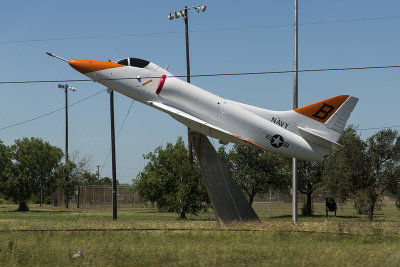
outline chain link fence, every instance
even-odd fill
[[[87,185],[78,187],[76,195],[72,197],[70,204],[75,204],[78,208],[103,209],[112,208],[112,185]],[[118,208],[131,207],[143,203],[143,202],[138,193],[133,190],[132,186],[126,185],[117,185],[117,200]],[[278,209],[282,209],[282,204],[290,204],[288,205],[283,205],[290,207],[291,202],[292,202],[290,194],[284,194],[277,192],[272,192],[261,197],[257,196],[253,202],[264,203],[268,205],[268,210],[271,211],[271,207],[275,207]],[[61,207],[65,205],[65,197],[60,187],[52,194],[51,201],[51,205]],[[321,196],[317,196],[313,198],[313,204],[323,204],[321,206],[325,204],[325,197]],[[307,196],[300,194],[298,196],[299,210],[304,204]],[[321,213],[326,211],[322,210]]]
[[[70,206],[86,209],[112,209],[112,185],[87,185],[78,187],[75,197],[74,195],[70,202]],[[292,210],[291,206],[292,202],[291,195],[277,192],[270,192],[261,197],[257,196],[254,200],[253,206],[261,216],[271,216],[273,217],[290,216]],[[135,193],[131,185],[119,185],[117,188],[117,199],[118,209],[125,208],[131,208],[144,203],[143,201],[136,191]],[[313,210],[315,215],[325,216],[326,212],[325,199],[325,195],[313,196],[312,204]],[[59,188],[51,195],[51,204],[54,206],[63,207],[65,204],[65,197],[61,188]],[[356,213],[352,203],[343,206],[338,205],[337,209],[338,215],[352,215],[356,216]],[[306,201],[306,195],[299,193],[298,198],[298,206],[299,214],[301,214],[301,210]],[[394,202],[394,199],[385,199],[385,203],[389,203]],[[335,213],[329,213],[331,217]]]
[[[112,208],[112,185],[87,185],[85,186],[79,186],[76,192],[76,195],[71,198],[70,204],[75,204],[79,208],[102,209]],[[131,186],[127,185],[117,185],[117,202],[118,208],[128,208],[134,206],[143,202],[139,195],[135,192]],[[61,188],[59,188],[54,192],[52,193],[51,200],[51,205],[60,207],[65,205],[65,197]]]

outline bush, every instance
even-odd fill
[[[359,190],[354,196],[354,206],[357,213],[357,214],[362,215],[369,215],[371,204],[370,199],[368,195],[368,191],[366,190]],[[374,206],[375,210],[381,210],[382,206],[384,205],[383,198],[379,197]]]

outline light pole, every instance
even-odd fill
[[[64,89],[65,95],[65,164],[67,165],[69,160],[68,153],[68,90],[76,91],[76,88],[66,85],[68,84],[62,85],[64,84],[58,84],[58,88]],[[67,182],[69,179],[68,174],[66,174],[65,181]],[[68,208],[68,202],[66,202],[66,208]]]
[[[293,91],[293,109],[298,109],[298,0],[295,0],[295,11],[294,18],[295,21],[294,26],[294,70]],[[292,160],[292,219],[293,223],[297,223],[298,200],[297,197],[298,180],[297,173],[297,161],[295,157]]]
[[[116,175],[116,166],[115,145],[115,137],[114,116],[114,92],[115,91],[111,90],[109,91],[110,97],[110,105],[111,131],[111,141],[112,161],[112,214],[113,220],[117,220],[117,196]]]
[[[68,84],[62,85],[64,84],[58,84],[58,88],[60,88],[64,89],[65,95],[65,162],[67,165],[68,161],[68,90],[76,91],[76,88],[66,85]]]
[[[190,9],[194,9],[199,13],[200,11],[205,12],[206,8],[206,6],[202,5],[197,5],[199,6],[195,6],[187,7],[186,5],[184,9],[175,10],[168,13],[170,13],[168,17],[169,20],[174,20],[172,19],[182,17],[185,23],[185,33],[186,53],[186,60],[187,78],[187,82],[190,83],[190,70],[189,49],[189,43],[188,16],[188,12]],[[188,138],[189,154],[189,158],[190,162],[193,162],[193,149],[191,140],[190,135],[190,129],[188,126]]]

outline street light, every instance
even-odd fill
[[[200,10],[205,13],[206,7],[207,6],[201,5],[196,5],[198,6],[193,6],[189,7],[185,6],[185,7],[186,8],[172,11],[169,12],[168,20],[172,20],[181,16],[185,23],[185,30],[186,50],[186,54],[187,76],[187,82],[190,83],[190,68],[189,51],[188,20],[188,11],[191,9],[195,9],[199,14]],[[188,128],[188,137],[189,155],[189,159],[192,163],[193,161],[193,148],[190,136],[190,128]]]
[[[169,20],[173,20],[175,18],[179,18],[181,15],[183,19],[185,19],[184,17],[186,13],[186,11],[193,8],[194,9],[199,13],[200,11],[205,12],[207,7],[204,5],[197,5],[199,6],[185,7],[184,9],[174,10],[176,11],[171,11],[168,17]]]

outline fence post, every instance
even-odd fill
[[[79,210],[80,206],[80,186],[78,186],[77,201],[77,207]]]
[[[85,184],[85,188],[84,201],[84,208],[86,208],[86,195],[87,187]]]

